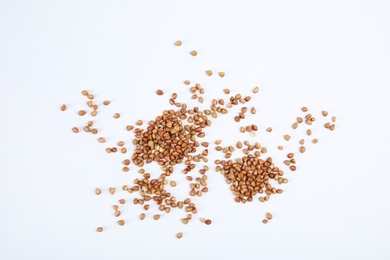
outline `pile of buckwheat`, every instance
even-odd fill
[[[169,214],[171,210],[183,210],[187,216],[181,219],[182,224],[188,224],[198,212],[196,204],[191,201],[191,197],[200,197],[205,193],[209,192],[208,185],[208,154],[215,150],[222,158],[215,160],[215,171],[220,173],[224,176],[237,203],[244,203],[256,200],[263,202],[269,201],[271,195],[282,194],[284,190],[278,186],[289,183],[285,173],[274,163],[272,157],[266,156],[267,148],[262,146],[259,142],[253,142],[236,140],[236,145],[222,146],[222,140],[216,140],[214,150],[209,150],[210,143],[201,140],[207,135],[204,130],[212,127],[212,122],[229,113],[229,109],[235,106],[242,106],[240,112],[234,116],[234,122],[238,123],[246,117],[246,113],[256,114],[256,108],[244,106],[251,100],[251,96],[243,96],[238,93],[231,96],[229,88],[221,90],[221,95],[227,95],[228,99],[220,98],[214,98],[209,106],[204,106],[205,89],[198,83],[192,84],[188,79],[182,82],[189,87],[192,100],[197,100],[202,107],[189,107],[184,103],[177,102],[178,95],[174,92],[168,99],[169,103],[174,109],[165,110],[147,123],[139,120],[133,125],[124,125],[124,130],[134,133],[133,150],[129,151],[129,146],[123,141],[118,141],[116,145],[104,148],[107,153],[119,153],[130,155],[123,161],[122,171],[130,172],[130,165],[135,165],[133,169],[139,173],[140,177],[135,179],[132,186],[124,185],[121,189],[125,192],[139,194],[132,202],[142,206],[145,213],[140,213],[139,220],[144,220],[151,203],[156,203],[160,212],[153,214],[153,219],[157,221],[161,214]],[[99,135],[99,131],[94,126],[94,118],[98,116],[99,105],[110,106],[110,100],[97,101],[92,93],[82,89],[81,94],[87,98],[85,110],[80,110],[76,113],[82,117],[88,117],[84,125],[72,128],[73,133],[77,134],[83,131],[97,136],[97,142],[106,143],[106,138]],[[181,172],[189,183],[188,197],[180,200],[168,189],[177,185],[175,181],[168,181],[167,177],[177,173],[178,164],[184,168]],[[302,107],[303,117],[297,117],[291,128],[295,131],[300,124],[312,125],[317,120],[307,107]],[[314,144],[318,143],[318,138],[311,138],[312,130],[306,129],[307,140],[300,138],[298,150],[301,154],[306,152],[305,142],[310,142]],[[128,202],[124,199],[118,199],[118,205],[112,205],[118,225],[124,226],[125,222],[121,217],[121,206]],[[253,139],[260,128],[255,124],[237,126],[238,132],[244,133],[248,132]],[[292,172],[297,170],[294,153],[288,152],[283,162]],[[159,165],[162,173],[154,179],[144,167],[153,163]],[[324,124],[324,128],[331,131],[335,130],[336,117],[332,116],[330,121]],[[117,187],[107,187],[107,192],[113,195],[117,192]],[[208,226],[213,222],[200,216],[200,221]],[[272,219],[272,214],[267,212],[263,224]],[[292,137],[286,133],[282,139],[288,143]],[[206,77],[214,75],[213,70],[205,70]],[[259,94],[259,87],[254,87],[252,91],[253,95]],[[102,188],[95,188],[96,195],[103,194]],[[328,111],[322,111],[318,114],[324,117],[328,117]],[[157,89],[156,94],[160,96],[165,95],[163,90]],[[218,77],[225,78],[225,72],[217,72]],[[179,48],[184,43],[177,41],[173,45]],[[120,119],[120,113],[116,113],[111,116],[115,119]],[[195,57],[199,54],[193,49],[189,54]],[[60,107],[60,111],[66,111],[68,107],[64,104]],[[234,156],[238,149],[244,156]],[[183,232],[176,233],[178,239],[182,238]],[[104,227],[97,227],[96,232],[102,232]],[[264,130],[271,133],[273,128],[269,127]],[[199,177],[194,177],[195,170],[199,173]],[[284,147],[279,144],[278,149],[283,151]],[[200,167],[199,162],[205,163]]]

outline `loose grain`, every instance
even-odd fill
[[[272,215],[271,213],[267,212],[266,214],[266,218],[267,220],[271,220],[273,216]]]
[[[118,223],[118,225],[122,226],[126,223],[125,222],[124,220],[120,220],[116,222]]]
[[[98,232],[102,232],[103,230],[103,228],[101,227],[99,227],[95,230]]]
[[[60,109],[62,110],[60,111],[65,111],[67,108],[65,104],[63,104]]]
[[[284,135],[284,139],[287,141],[289,141],[291,138],[291,136],[289,135]]]
[[[304,112],[307,112],[308,110],[308,108],[306,107],[302,107],[302,109],[300,109]]]
[[[222,79],[225,75],[225,73],[223,72],[219,72],[218,74]]]
[[[267,133],[268,132],[272,132],[272,128],[271,127],[267,127],[269,128],[266,128]]]
[[[160,89],[159,88],[156,92],[156,94],[160,96],[164,94],[164,92]]]
[[[119,113],[115,113],[113,117],[116,119],[117,119],[121,116],[120,115]]]
[[[205,72],[207,76],[212,76],[212,74],[213,74],[211,70],[206,70]]]
[[[182,45],[182,41],[179,40],[175,42],[174,45],[177,46],[181,46]]]
[[[299,151],[302,153],[304,153],[306,150],[305,146],[300,146]]]
[[[95,191],[96,195],[100,195],[102,193],[100,189],[98,188],[96,188]]]
[[[259,87],[255,87],[255,88],[251,91],[255,94],[259,92]]]
[[[328,112],[326,111],[322,111],[322,114],[325,118],[328,114]]]
[[[316,144],[317,142],[318,144],[318,139],[316,138],[315,137],[312,141],[312,143]]]
[[[108,106],[110,103],[110,101],[106,100],[102,103],[106,106]]]
[[[99,143],[105,143],[106,141],[107,140],[103,137],[99,137],[98,140]]]
[[[197,52],[198,51],[194,50],[190,52],[190,55],[195,56],[193,57],[197,56]]]
[[[115,193],[116,189],[114,187],[110,187],[109,190],[110,194],[113,195]]]
[[[176,235],[178,239],[181,239],[183,237],[183,233],[177,233],[177,235]]]

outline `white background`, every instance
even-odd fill
[[[390,259],[389,158],[390,58],[389,1],[379,1],[88,1],[2,1],[0,5],[0,240],[0,259],[238,259],[250,257],[258,259]],[[223,87],[247,95],[254,86],[260,86],[260,92],[248,105],[257,107],[258,114],[249,117],[243,123],[257,123],[260,128],[255,139],[238,132],[239,125],[232,120],[236,110],[217,121],[206,132],[209,143],[220,137],[225,145],[233,144],[238,140],[258,141],[268,148],[268,153],[285,172],[290,181],[283,187],[285,192],[264,203],[236,204],[222,174],[214,172],[214,161],[218,156],[211,144],[209,160],[209,193],[195,200],[200,213],[186,226],[179,221],[185,214],[176,210],[157,221],[150,219],[156,209],[152,208],[143,222],[138,219],[140,208],[129,203],[122,207],[122,215],[127,224],[121,228],[117,225],[111,207],[120,198],[133,198],[120,190],[122,185],[131,183],[138,174],[134,164],[128,174],[121,171],[121,162],[126,156],[105,154],[105,147],[122,139],[131,145],[132,135],[124,130],[124,126],[139,119],[148,121],[170,107],[167,98],[175,91],[183,103],[189,101],[190,93],[182,81],[187,79],[200,83],[206,88],[205,105],[214,97],[223,97]],[[306,135],[301,127],[294,131],[290,127],[303,106],[307,106],[317,118],[312,135],[321,141],[316,145],[308,144],[306,154],[297,154],[298,170],[292,174],[282,163],[288,150],[297,153],[298,140]],[[106,98],[112,101],[109,107],[101,108],[95,124],[108,141],[106,145],[97,143],[97,136],[71,133],[72,126],[81,126],[88,119],[77,116],[77,111],[85,107],[85,99],[80,93],[83,88],[94,93],[99,103]],[[337,117],[336,131],[330,132],[323,128],[324,119],[319,113],[324,108]],[[188,185],[178,167],[173,177],[180,184],[172,191],[182,198],[187,194]],[[205,69],[227,72],[225,78],[204,76]],[[261,222],[268,210],[275,218],[266,225]],[[199,217],[211,218],[213,222],[209,227],[199,222]],[[106,190],[113,185],[119,190],[113,197]],[[160,87],[167,94],[159,98],[154,92]],[[282,137],[287,132],[294,138],[287,144]],[[187,53],[194,48],[200,54],[194,58]],[[100,186],[104,193],[97,197],[93,190]],[[117,120],[111,119],[114,112],[120,112],[123,116]],[[179,48],[172,45],[178,38],[184,42]],[[184,237],[180,241],[174,236],[178,232],[184,232]],[[59,109],[64,102],[69,108],[65,113]],[[101,225],[106,229],[100,234],[94,230]],[[158,168],[148,167],[152,174],[158,174]],[[282,152],[275,149],[279,144],[287,148]],[[264,132],[269,125],[275,130],[271,133]]]

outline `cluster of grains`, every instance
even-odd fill
[[[282,189],[273,187],[274,183],[284,184],[289,180],[283,177],[284,172],[274,165],[271,157],[269,157],[264,160],[260,158],[261,154],[266,152],[265,147],[261,147],[259,143],[253,145],[246,141],[246,147],[243,146],[241,142],[237,142],[237,148],[241,149],[245,154],[243,157],[232,160],[215,160],[216,171],[221,173],[226,178],[226,182],[230,185],[230,189],[234,195],[234,200],[241,203],[252,202],[257,195],[260,195],[258,199],[262,202],[268,201],[273,194],[279,194],[284,193]]]
[[[138,216],[141,221],[146,218],[146,213],[150,208],[152,202],[156,205],[160,214],[150,214],[155,221],[160,220],[161,214],[169,214],[173,210],[182,210],[187,216],[179,220],[186,226],[198,212],[196,204],[192,202],[191,197],[200,197],[209,191],[207,182],[209,143],[199,140],[206,136],[205,129],[212,125],[212,121],[222,115],[228,114],[228,110],[238,105],[243,105],[251,100],[251,96],[243,96],[239,93],[232,95],[230,89],[223,89],[223,93],[230,96],[227,100],[221,99],[212,99],[210,107],[202,108],[196,107],[188,108],[187,104],[178,102],[176,92],[171,95],[168,102],[176,109],[165,110],[153,120],[149,121],[145,126],[143,120],[137,120],[134,125],[126,125],[125,129],[134,133],[133,143],[134,148],[129,156],[122,161],[122,172],[129,172],[131,163],[135,166],[140,177],[134,179],[132,185],[123,185],[122,190],[126,193],[133,193],[138,195],[132,200],[133,204],[142,206],[143,212]],[[272,157],[260,158],[267,152],[267,148],[261,146],[259,142],[252,144],[248,141],[242,143],[238,141],[235,146],[221,147],[222,140],[216,140],[215,150],[224,154],[224,159],[215,160],[216,171],[222,173],[234,196],[234,200],[239,203],[252,202],[255,198],[262,202],[270,201],[271,195],[283,193],[283,189],[274,186],[289,183],[283,171],[273,163]],[[167,180],[175,171],[177,165],[183,166],[181,172],[189,184],[187,198],[178,199],[169,189],[178,186],[175,180]],[[76,113],[82,117],[89,115],[93,118],[98,115],[98,105],[93,94],[84,89],[81,94],[88,98],[86,110],[80,110]],[[198,101],[200,105],[204,103],[205,90],[198,82],[192,85],[188,79],[182,82],[189,87],[190,98]],[[299,124],[304,123],[311,126],[315,119],[305,106],[302,111],[306,113],[303,118],[298,116],[291,128],[297,129]],[[82,128],[84,132],[96,135],[100,132],[94,126],[94,120],[89,120],[84,126],[71,128],[74,133],[79,133]],[[118,141],[115,146],[106,147],[105,152],[111,154],[116,153],[127,154],[128,149],[123,141]],[[126,199],[120,198],[117,205],[112,206],[118,226],[124,226],[126,221],[118,218],[122,215],[120,206],[127,203]],[[242,107],[238,115],[233,117],[235,122],[239,122],[247,117],[247,113],[256,114],[256,107]],[[254,123],[240,126],[240,133],[248,132],[253,138],[259,127]],[[284,163],[292,171],[296,171],[294,153],[288,153]],[[150,172],[145,168],[152,163],[158,164],[160,172]],[[325,123],[325,128],[334,131],[336,118],[332,116],[332,122]],[[303,154],[306,149],[304,145],[305,140],[301,138],[299,150]],[[107,190],[110,195],[116,194],[117,188],[110,186]],[[244,156],[231,159],[236,150],[242,152]],[[263,222],[265,224],[272,219],[272,215],[268,212]],[[201,222],[207,225],[212,223],[211,219],[200,218]],[[97,141],[103,144],[107,142],[106,137],[100,136]],[[214,74],[212,70],[206,70],[205,74],[210,78]],[[159,89],[155,92],[159,97],[165,94],[163,90]],[[120,113],[114,113],[111,118],[120,120]],[[103,192],[102,188],[96,188],[95,193],[100,196]],[[259,87],[254,87],[251,92],[256,95],[259,91]],[[189,54],[195,57],[199,53],[193,49]],[[218,77],[225,78],[225,72],[217,72]],[[60,111],[66,111],[68,107],[64,104],[60,107]],[[173,44],[178,47],[182,46],[182,41],[177,41]],[[183,238],[183,233],[179,232],[175,235],[179,239]],[[110,101],[106,100],[101,103],[105,106],[110,105]],[[287,134],[283,136],[287,142],[292,138]],[[97,227],[96,232],[102,232],[104,227]],[[313,133],[309,128],[306,132],[309,137]],[[272,127],[267,127],[266,132],[272,132]],[[328,112],[322,111],[324,117],[328,116]],[[279,145],[278,150],[284,150],[284,146]],[[311,143],[317,143],[318,139],[314,138]]]

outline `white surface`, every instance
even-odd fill
[[[0,131],[2,139],[0,149],[0,259],[235,259],[247,257],[281,259],[390,259],[390,220],[389,133],[388,114],[390,110],[389,71],[390,65],[389,1],[239,1],[135,1],[0,1]],[[75,136],[70,129],[86,120],[76,116],[76,111],[84,106],[85,99],[79,94],[82,89],[89,89],[99,100],[110,99],[113,105],[103,110],[97,122],[102,133],[112,144],[121,139],[131,141],[132,137],[122,127],[139,119],[150,120],[169,106],[167,99],[170,93],[177,92],[184,102],[190,95],[182,81],[186,79],[201,83],[206,89],[206,97],[220,96],[222,88],[229,87],[234,92],[248,93],[258,84],[262,92],[248,104],[257,106],[258,114],[245,122],[257,122],[261,127],[256,139],[268,147],[269,153],[275,160],[282,161],[286,153],[276,150],[285,132],[293,133],[296,144],[303,131],[292,132],[290,126],[304,104],[320,117],[318,112],[325,108],[338,118],[336,132],[327,132],[319,123],[314,126],[314,135],[321,140],[316,146],[310,145],[304,155],[298,155],[298,172],[285,171],[290,180],[284,194],[272,197],[269,203],[236,204],[221,173],[209,172],[209,193],[196,201],[200,212],[193,222],[185,227],[179,220],[183,213],[172,213],[156,222],[150,219],[138,221],[139,208],[129,204],[124,207],[123,216],[128,223],[123,227],[116,226],[111,207],[123,194],[94,196],[94,187],[118,187],[129,182],[137,172],[121,173],[122,155],[107,155],[94,136],[81,133]],[[207,140],[223,139],[225,145],[238,139],[251,139],[248,135],[240,134],[232,119],[235,111],[216,123],[207,132]],[[226,71],[225,79],[204,76],[205,69]],[[260,223],[268,210],[275,218],[267,225]],[[212,226],[202,225],[197,219],[202,216],[213,219]],[[163,89],[167,94],[161,98],[154,94],[157,88]],[[211,147],[210,166],[214,170],[215,153]],[[58,109],[63,102],[70,108],[65,114]],[[183,39],[183,47],[174,48],[173,41]],[[116,121],[109,116],[120,111],[123,117]],[[198,58],[191,57],[187,52],[198,49]],[[186,185],[178,169],[175,178]],[[93,231],[100,225],[105,227],[103,234]],[[184,232],[183,240],[176,239],[175,233]],[[263,130],[268,126],[275,128],[271,134]],[[185,189],[177,188],[178,194],[185,195]]]

